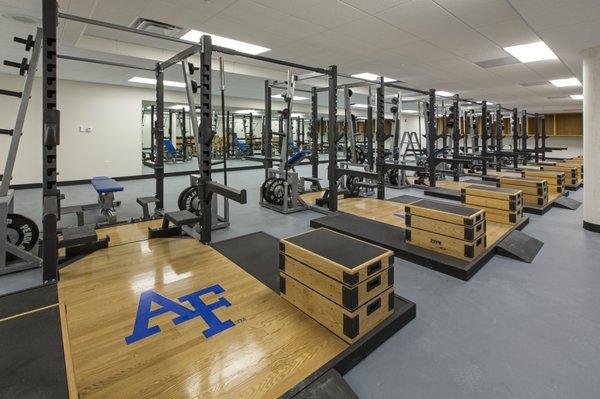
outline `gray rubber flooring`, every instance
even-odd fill
[[[582,230],[582,208],[575,211],[553,208],[544,216],[530,215],[531,221],[524,231],[546,243],[532,265],[497,256],[467,283],[400,259],[396,260],[395,292],[417,303],[417,317],[344,377],[361,398],[503,398],[600,398],[600,235]],[[264,175],[260,169],[230,173],[229,185],[248,189],[248,205],[231,204],[232,228],[215,232],[214,241],[262,230],[281,238],[308,230],[309,220],[322,215],[308,211],[285,216],[258,206],[258,191]],[[118,215],[123,219],[141,216],[141,209],[135,202],[135,197],[153,194],[153,180],[124,181],[125,191],[118,196],[123,202]],[[32,216],[39,222],[41,211],[40,191],[35,189],[17,191],[17,211]],[[40,276],[37,270],[0,278],[0,293],[32,285]],[[64,205],[95,202],[95,193],[89,186],[62,187],[67,197]],[[188,183],[188,176],[165,179],[166,209],[174,209],[177,195]],[[420,190],[387,190],[388,198],[404,194],[421,196]],[[74,215],[68,215],[62,221],[67,224],[75,223]],[[571,194],[572,198],[582,200],[582,190]],[[308,167],[300,167],[299,172],[309,174]],[[325,165],[321,165],[321,176],[325,175]],[[215,179],[222,181],[222,174],[215,174]]]

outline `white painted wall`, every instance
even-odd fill
[[[146,89],[61,80],[58,85],[58,105],[61,112],[61,141],[58,152],[59,181],[87,179],[97,175],[122,176],[142,174],[141,155],[141,102],[143,98],[151,99],[154,90]],[[12,184],[37,183],[41,181],[42,122],[41,81],[36,79],[25,124]],[[14,124],[18,103],[15,99],[3,96],[0,99],[0,117],[7,129]],[[0,88],[21,91],[23,82],[21,77],[3,74],[0,78]],[[10,137],[4,136],[0,138],[0,163],[5,163]],[[79,133],[79,126],[92,128],[92,133]]]

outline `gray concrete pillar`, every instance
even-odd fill
[[[583,214],[583,224],[584,228],[591,231],[600,232],[600,108],[600,46],[583,51],[583,90],[584,98],[583,102],[584,152],[584,191]]]

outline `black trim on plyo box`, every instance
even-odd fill
[[[349,317],[348,316],[344,314],[343,317],[343,334],[352,339],[356,337],[359,333],[359,317],[358,315],[353,318]]]
[[[286,294],[286,281],[284,277],[280,276],[280,293]]]
[[[586,230],[597,233],[600,233],[600,225],[594,223],[588,222],[584,220],[583,223],[583,228]]]
[[[357,273],[352,274],[350,273],[344,272],[343,275],[343,280],[344,284],[346,284],[352,286],[357,284],[359,279],[359,274]]]
[[[391,264],[388,268],[388,286],[392,286],[394,282],[394,268]]]
[[[352,310],[356,309],[358,306],[358,287],[350,288],[343,286],[342,289],[342,305],[345,309]]]
[[[279,254],[279,268],[281,271],[285,271],[285,254],[281,252]]]

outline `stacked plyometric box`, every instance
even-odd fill
[[[548,204],[548,185],[547,180],[538,178],[516,178],[500,177],[497,183],[497,187],[514,189],[522,191],[523,202],[525,205],[544,206]]]
[[[484,252],[487,244],[486,239],[486,212],[481,209],[452,204],[443,202],[424,199],[405,206],[405,220],[406,230],[405,241],[410,244],[457,258],[468,260],[474,259]]]
[[[394,283],[393,252],[382,248],[326,229],[321,228],[305,233],[280,240],[280,290],[281,296],[350,344],[354,343],[392,314],[394,310]]]
[[[485,185],[471,185],[461,189],[461,196],[462,202],[468,206],[483,208],[486,214],[486,220],[506,224],[516,225],[521,221],[523,214],[523,200],[522,191],[510,188],[504,188]]]
[[[561,171],[535,170],[524,170],[521,172],[523,178],[530,179],[541,179],[546,180],[548,185],[548,189],[550,193],[563,193],[565,189],[565,173]]]
[[[564,172],[565,176],[565,187],[578,187],[583,181],[583,164],[564,163],[560,162],[553,165],[540,165],[541,170],[546,171],[555,171]]]

